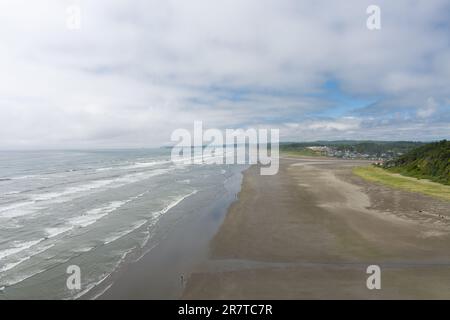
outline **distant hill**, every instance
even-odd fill
[[[400,173],[404,175],[419,178],[423,178],[448,185],[450,185],[450,141],[444,140],[439,142],[431,143],[418,147],[395,159],[386,162],[383,166],[390,171]]]
[[[361,141],[344,140],[340,141],[326,141],[304,142],[286,142],[280,143],[280,150],[286,152],[296,153],[304,155],[309,155],[313,154],[325,155],[333,157],[370,158],[388,160],[404,154],[415,148],[416,148],[425,144],[423,142],[401,141]],[[312,147],[327,147],[328,151],[314,152],[309,149]]]

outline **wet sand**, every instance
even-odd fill
[[[188,198],[179,205],[171,209],[169,214],[163,215],[159,222],[158,233],[153,234],[154,244],[143,248],[146,253],[136,262],[133,256],[125,263],[100,286],[82,297],[82,299],[90,299],[111,300],[134,299],[140,300],[147,299],[155,300],[164,299],[180,299],[188,276],[196,265],[208,259],[208,245],[220,226],[231,202],[236,201],[242,180],[240,171],[227,179],[223,190],[218,193],[212,189],[210,194]]]
[[[190,276],[183,294],[183,299],[324,299],[328,298],[347,299],[416,299],[450,299],[450,204],[427,196],[398,190],[365,181],[351,173],[352,167],[369,163],[364,161],[305,158],[283,158],[277,176],[260,176],[258,166],[253,166],[245,172],[239,199],[230,208],[219,230],[210,244],[209,259],[197,266]],[[371,264],[380,265],[382,290],[368,290],[366,286],[366,268]]]

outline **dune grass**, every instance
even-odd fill
[[[353,173],[369,181],[376,182],[395,188],[399,188],[407,191],[420,193],[432,196],[444,200],[450,201],[450,186],[423,179],[419,179],[405,176],[396,173],[392,173],[386,170],[372,166],[366,166],[364,167],[357,167],[353,169]]]

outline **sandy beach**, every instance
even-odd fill
[[[362,180],[351,173],[352,167],[369,164],[365,161],[310,158],[282,158],[278,175],[261,177],[258,166],[253,166],[245,172],[238,200],[230,207],[223,223],[210,244],[209,258],[197,266],[190,276],[182,297],[186,299],[324,299],[328,298],[347,299],[450,299],[450,203],[422,195],[394,189]],[[366,267],[374,264],[380,266],[382,271],[382,290],[368,290],[366,286]]]

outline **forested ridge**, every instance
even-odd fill
[[[390,171],[400,173],[404,175],[419,178],[425,178],[437,182],[450,185],[450,141],[442,140],[443,141],[426,144],[417,148],[416,148],[397,158],[386,162],[383,166]]]

